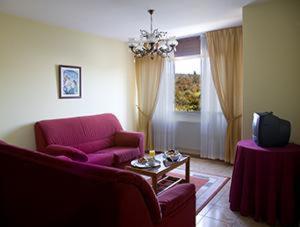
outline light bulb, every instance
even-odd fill
[[[168,44],[171,46],[177,46],[178,44],[178,42],[175,37],[170,37],[168,41]]]
[[[166,43],[165,41],[160,41],[158,45],[158,49],[166,49],[167,48]]]
[[[133,38],[129,38],[128,45],[130,48],[133,48],[137,46],[138,45],[137,41]]]

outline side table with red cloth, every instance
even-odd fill
[[[251,139],[238,142],[230,192],[230,209],[234,211],[238,211],[245,216],[252,216],[257,221],[265,221],[269,224],[275,224],[278,219],[282,225],[294,225],[299,220],[300,214],[299,210],[300,206],[300,146],[295,144],[289,144],[283,147],[262,148],[258,146]]]

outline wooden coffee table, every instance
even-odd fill
[[[126,166],[125,169],[132,171],[139,174],[151,177],[152,181],[152,186],[156,194],[157,193],[158,195],[158,189],[157,187],[158,183],[162,181],[167,179],[166,173],[167,173],[176,168],[180,166],[185,164],[185,179],[180,178],[170,185],[163,190],[164,191],[168,189],[176,184],[183,182],[189,183],[190,181],[190,157],[186,155],[182,155],[182,157],[176,162],[170,162],[165,160],[163,153],[162,153],[155,156],[155,159],[160,161],[161,163],[160,167],[150,168],[145,169],[133,167],[134,166]],[[163,191],[159,192],[160,193]]]

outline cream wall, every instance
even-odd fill
[[[300,1],[282,0],[277,1],[275,0],[261,4],[246,6],[243,10],[243,25],[244,47],[244,103],[243,138],[250,138],[251,132],[252,114],[256,111],[272,111],[280,117],[291,121],[292,127],[292,132],[291,141],[300,144]]]
[[[34,122],[44,119],[67,117],[111,112],[117,115],[125,129],[131,130],[135,128],[134,103],[134,73],[133,60],[125,43],[88,34],[47,25],[16,17],[0,14],[0,124],[0,138],[14,144],[31,148],[35,147],[33,126]],[[58,71],[56,67],[60,64],[82,66],[82,99],[58,99]]]

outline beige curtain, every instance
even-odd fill
[[[162,68],[163,62],[162,57],[158,56],[154,56],[152,60],[150,56],[148,56],[141,58],[136,58],[136,64],[135,62],[136,70],[137,93],[138,98],[137,103],[138,101],[137,109],[138,107],[138,131],[144,132],[145,138],[145,143],[146,149],[153,149],[152,128],[152,122],[151,122],[154,110],[155,110],[156,103]]]
[[[225,162],[234,163],[236,144],[241,138],[242,110],[242,81],[243,77],[242,70],[243,66],[242,53],[242,27],[235,27],[237,28],[232,28],[209,32],[206,33],[207,40],[213,78],[214,83],[224,115],[227,121],[227,129],[225,143]]]

